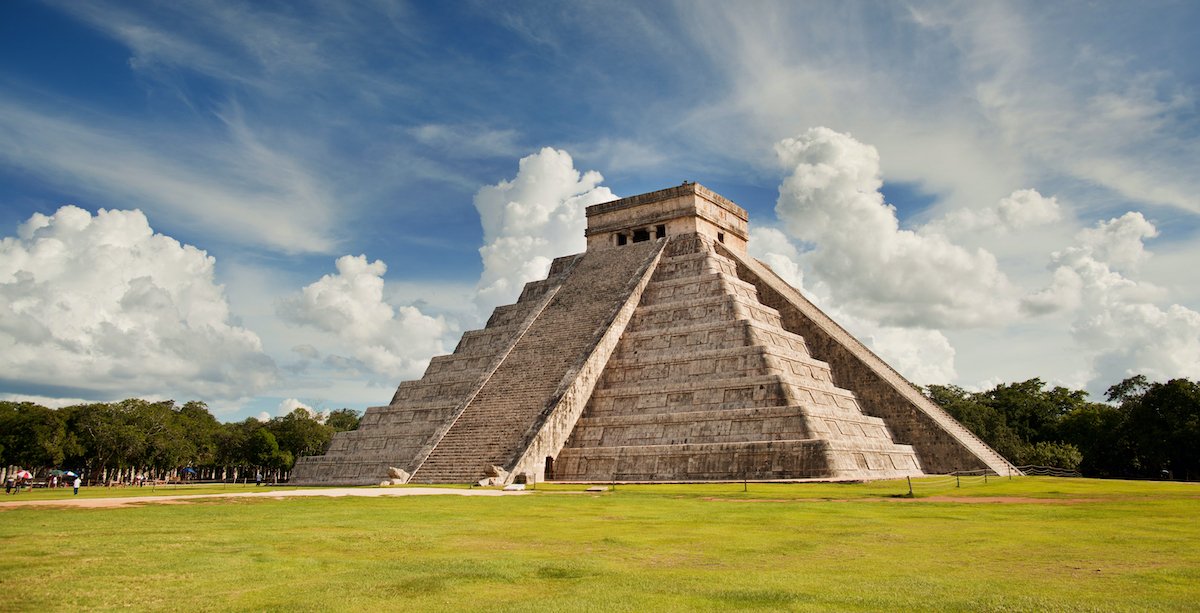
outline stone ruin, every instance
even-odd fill
[[[336,434],[326,455],[303,457],[296,463],[291,482],[310,485],[402,483],[508,483],[574,481],[864,480],[987,469],[1003,475],[1021,473],[762,263],[747,255],[748,217],[742,208],[697,183],[684,185],[587,207],[586,252],[555,259],[546,278],[526,284],[517,303],[496,308],[484,329],[465,332],[452,354],[433,358],[421,380],[401,382],[388,406],[368,408],[356,430]]]

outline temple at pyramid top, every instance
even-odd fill
[[[586,252],[555,258],[545,278],[527,283],[516,303],[495,308],[484,328],[465,332],[451,355],[433,357],[421,380],[401,382],[388,405],[367,409],[357,430],[336,434],[326,455],[300,458],[291,481],[303,484],[447,483],[505,483],[542,480],[684,482],[734,480],[880,479],[967,470],[1020,473],[764,264],[747,255],[748,219],[744,209],[698,184],[684,185],[587,207]]]
[[[588,251],[676,235],[695,234],[706,236],[741,254],[745,254],[748,237],[748,215],[744,209],[697,183],[686,182],[679,186],[590,206],[586,210],[588,224],[585,233]]]

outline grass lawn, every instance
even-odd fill
[[[78,496],[74,495],[72,487],[58,488],[35,488],[31,490],[23,490],[18,494],[0,498],[0,502],[27,500],[65,500],[75,498],[103,498],[206,494],[221,494],[226,493],[285,490],[299,489],[293,486],[257,486],[250,484],[232,483],[228,484],[216,483],[203,484],[176,484],[138,487],[132,486],[117,487],[89,486],[81,487]]]
[[[0,588],[5,610],[351,610],[625,611],[751,609],[756,610],[1195,610],[1200,598],[1200,485],[1019,477],[958,489],[919,488],[916,500],[890,498],[908,490],[903,481],[862,484],[750,484],[744,493],[741,484],[626,486],[598,495],[576,493],[582,486],[539,485],[537,493],[515,497],[456,497],[231,499],[107,509],[11,508],[0,510]],[[1022,502],[977,502],[1006,496]]]

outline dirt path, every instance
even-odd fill
[[[861,502],[900,502],[909,503],[932,502],[966,503],[970,504],[981,503],[1004,504],[1075,504],[1099,502],[1112,502],[1116,499],[1070,498],[1042,498],[1007,496],[976,497],[936,495],[916,498],[898,497],[870,497],[851,499],[812,498],[772,499],[748,498],[727,498],[707,497],[702,500],[722,502],[775,503],[818,503],[825,502],[838,503]]]
[[[527,492],[508,492],[497,490],[475,489],[427,488],[330,488],[207,494],[117,497],[111,498],[73,498],[48,500],[8,501],[0,501],[0,509],[32,506],[86,508],[112,508],[151,503],[166,504],[174,504],[204,499],[221,498],[260,498],[281,499],[285,497],[319,496],[334,497],[348,496],[365,497],[437,495],[488,496],[522,495]]]

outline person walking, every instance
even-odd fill
[[[74,491],[73,495],[78,495],[79,489],[81,485],[81,477],[76,476],[73,482],[73,489]]]

